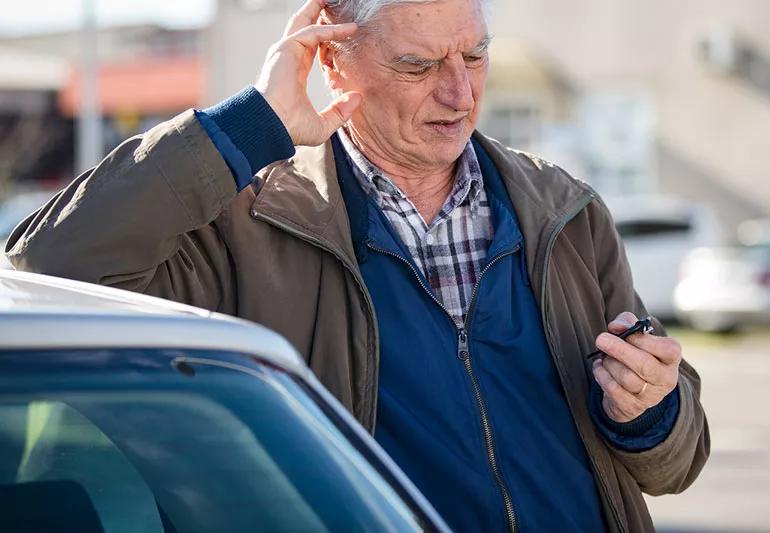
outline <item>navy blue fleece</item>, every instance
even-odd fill
[[[599,385],[594,380],[592,384],[591,397],[589,406],[591,414],[601,434],[616,447],[625,451],[634,452],[645,451],[654,447],[663,442],[669,435],[676,421],[679,411],[679,391],[678,387],[670,393],[657,405],[648,409],[637,418],[625,423],[619,423],[608,417],[601,404],[603,393]]]
[[[262,96],[254,87],[248,87],[233,96],[214,106],[196,112],[197,117],[230,168],[239,191],[250,184],[254,175],[261,169],[273,162],[289,158],[294,155],[295,149],[291,139],[282,122]]]
[[[600,499],[588,457],[572,417],[544,335],[536,300],[529,284],[522,235],[500,175],[482,148],[474,144],[495,223],[495,237],[489,248],[485,274],[477,286],[474,301],[462,332],[424,287],[429,286],[378,206],[363,194],[335,136],[333,143],[338,176],[348,212],[358,262],[376,311],[381,332],[377,422],[374,437],[423,492],[455,531],[508,531],[504,502],[497,480],[489,465],[489,451],[484,436],[487,427],[493,439],[500,475],[512,501],[520,531],[576,531],[599,532],[605,529]],[[459,339],[465,335],[468,351],[461,355]],[[489,426],[485,426],[478,398],[483,401]]]

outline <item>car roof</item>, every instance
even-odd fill
[[[672,222],[677,221],[686,221],[704,209],[702,205],[692,201],[672,196],[640,193],[618,196],[608,195],[603,198],[610,210],[616,223],[632,222],[642,220],[651,220]]]
[[[280,335],[258,324],[171,301],[117,289],[44,275],[0,269],[0,349],[110,348],[206,349],[239,352],[257,355],[275,365],[300,374],[308,372],[307,367],[292,346]]]

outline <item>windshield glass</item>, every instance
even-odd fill
[[[396,484],[323,411],[301,383],[288,374],[235,354],[149,350],[0,353],[0,516],[29,525],[32,519],[47,531],[180,531],[341,531],[345,530],[392,531],[420,530],[428,527],[426,519]]]

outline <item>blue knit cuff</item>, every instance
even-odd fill
[[[293,143],[284,125],[264,98],[254,87],[250,86],[216,105],[205,109],[199,113],[209,117],[227,137],[234,147],[245,157],[249,164],[251,177],[266,166],[276,161],[290,158],[296,152]]]
[[[197,118],[213,143],[228,166],[236,182],[237,191],[240,191],[251,183],[253,179],[253,175],[250,164],[243,153],[234,145],[230,139],[206,113],[196,110],[195,114]]]
[[[672,430],[678,416],[680,403],[678,386],[657,405],[648,409],[637,418],[625,423],[620,423],[613,420],[607,415],[602,406],[603,392],[598,384],[593,381],[590,402],[590,411],[596,425],[602,435],[616,447],[622,450],[632,452],[640,452],[653,448],[664,441]]]

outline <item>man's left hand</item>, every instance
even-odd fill
[[[623,340],[615,336],[633,325],[638,320],[631,312],[623,312],[607,326],[610,333],[601,333],[596,340],[596,347],[607,355],[593,362],[593,375],[604,392],[602,404],[607,415],[613,420],[621,423],[630,421],[638,417],[646,410],[660,403],[677,385],[681,358],[681,346],[675,339],[668,337],[660,337],[639,333],[634,334]]]

